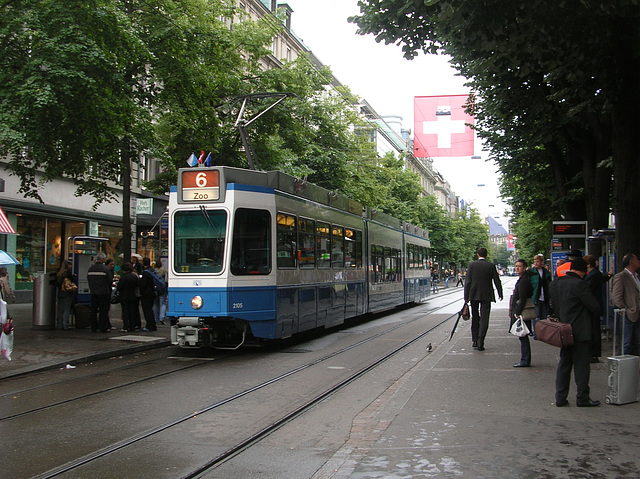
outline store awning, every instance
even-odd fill
[[[3,234],[18,234],[10,223],[6,215],[0,206],[0,233]]]

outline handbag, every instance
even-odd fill
[[[461,316],[464,321],[469,320],[470,316],[470,312],[468,303],[465,303],[461,311]]]
[[[535,325],[535,334],[537,339],[556,347],[565,347],[572,346],[574,341],[572,327],[570,324],[561,322],[558,318],[550,317],[546,319],[537,321]]]
[[[522,316],[519,316],[510,329],[510,333],[518,337],[523,337],[527,336],[530,332]]]
[[[78,288],[76,284],[69,278],[64,278],[61,288],[62,291],[68,293],[74,293]]]
[[[523,320],[532,320],[537,318],[537,314],[535,310],[535,306],[531,298],[527,298],[524,308],[522,311],[521,315]]]

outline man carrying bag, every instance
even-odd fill
[[[589,407],[598,406],[601,402],[592,400],[589,395],[591,322],[591,314],[596,314],[599,310],[598,302],[591,293],[588,284],[582,280],[587,271],[586,262],[581,258],[572,260],[570,271],[564,276],[553,281],[550,288],[551,298],[554,310],[562,322],[572,325],[574,343],[570,346],[563,346],[560,350],[560,359],[557,370],[556,379],[556,407],[562,407],[568,405],[567,397],[569,392],[571,373],[573,367],[577,392],[577,407]]]

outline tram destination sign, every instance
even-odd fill
[[[220,198],[220,173],[218,169],[197,170],[185,170],[181,171],[180,193],[180,197],[183,202],[201,202],[218,201]]]

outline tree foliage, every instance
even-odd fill
[[[633,249],[640,227],[631,217],[640,205],[629,181],[640,173],[639,150],[635,144],[634,115],[640,106],[640,31],[637,27],[640,17],[638,1],[610,2],[596,0],[547,2],[535,0],[526,3],[495,0],[480,2],[445,0],[430,2],[406,2],[402,0],[361,0],[359,4],[362,14],[352,19],[359,27],[360,33],[373,33],[378,41],[402,43],[406,58],[414,58],[419,51],[431,53],[443,52],[452,56],[455,67],[466,77],[477,95],[477,101],[470,107],[478,119],[480,135],[486,138],[503,173],[503,193],[510,198],[516,215],[536,212],[538,221],[564,215],[566,219],[588,219],[592,228],[606,227],[609,209],[613,208],[617,216],[618,246],[625,251]],[[616,184],[612,200],[610,184],[612,172]]]
[[[283,28],[277,18],[267,16],[254,23],[230,0],[69,0],[65,2],[26,0],[0,5],[0,154],[7,157],[9,169],[21,179],[21,193],[38,199],[42,185],[62,176],[74,179],[77,195],[92,195],[95,204],[116,199],[115,185],[119,185],[122,196],[123,228],[123,254],[128,257],[131,231],[130,211],[131,165],[142,167],[145,158],[161,159],[163,172],[146,187],[157,193],[165,193],[176,180],[178,170],[192,152],[211,152],[213,165],[248,166],[235,125],[242,98],[253,93],[293,93],[281,104],[267,112],[248,128],[262,169],[278,169],[339,192],[431,231],[434,255],[459,264],[471,260],[476,247],[486,242],[486,232],[476,215],[451,219],[431,197],[423,198],[417,176],[403,169],[403,160],[390,155],[380,159],[362,131],[370,127],[351,108],[356,99],[347,88],[331,89],[332,74],[328,68],[317,68],[305,54],[277,69],[265,69],[260,61],[269,55],[273,37]],[[246,117],[264,111],[270,99],[257,99],[247,104]]]

